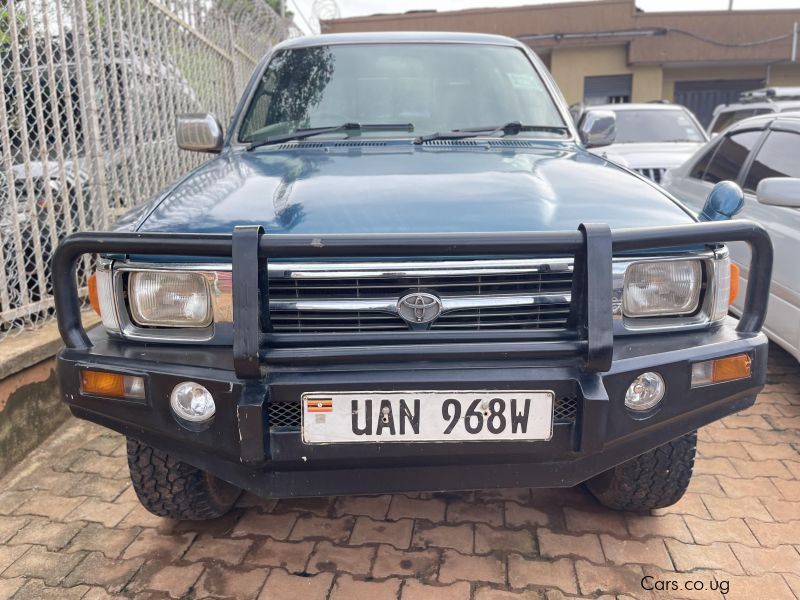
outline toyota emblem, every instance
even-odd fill
[[[427,323],[432,321],[440,315],[442,308],[441,300],[436,296],[432,294],[421,292],[416,292],[405,295],[398,301],[397,308],[398,313],[403,320],[410,324],[414,324]]]

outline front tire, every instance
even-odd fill
[[[643,512],[672,505],[679,501],[687,490],[692,474],[696,451],[697,435],[695,431],[667,443],[621,464],[592,478],[585,485],[600,503],[612,509]]]
[[[178,520],[205,520],[221,517],[229,511],[241,493],[240,489],[202,470],[180,461],[168,453],[131,438],[127,438],[127,452],[130,477],[135,491],[142,505],[153,514]]]

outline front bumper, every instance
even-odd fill
[[[310,367],[272,367],[266,377],[254,382],[237,379],[230,351],[223,348],[147,347],[110,340],[102,331],[93,332],[91,350],[64,349],[56,360],[63,397],[75,415],[145,441],[256,494],[277,497],[515,487],[570,487],[622,462],[713,421],[752,405],[766,377],[767,341],[763,334],[743,334],[735,330],[736,320],[729,319],[715,331],[628,338],[615,344],[612,368],[604,374],[586,372],[574,359],[556,359],[531,364],[519,359],[428,362],[371,362],[327,364]],[[421,443],[304,445],[297,428],[271,426],[270,404],[298,405],[303,391],[329,390],[422,389],[550,389],[557,397],[576,401],[575,420],[555,423],[553,439],[544,442]],[[217,399],[217,416],[206,431],[191,431],[178,424],[169,410],[169,393],[179,381],[193,380],[207,387]],[[81,366],[145,376],[147,399],[140,403],[82,395],[78,373]],[[752,378],[692,389],[690,385],[691,363],[743,352],[752,353]],[[660,372],[668,384],[660,409],[645,419],[635,416],[623,406],[624,393],[633,379],[646,369]]]
[[[767,340],[759,332],[766,312],[772,261],[772,246],[763,227],[744,221],[613,231],[605,225],[589,224],[574,232],[479,234],[402,234],[374,236],[267,236],[258,228],[237,228],[232,235],[78,234],[63,241],[54,255],[54,293],[60,331],[67,346],[56,359],[62,394],[74,414],[139,439],[254,493],[277,497],[528,486],[535,487],[571,486],[712,421],[752,405],[766,377]],[[572,304],[566,332],[401,332],[379,340],[362,333],[357,341],[310,335],[301,342],[270,331],[266,261],[276,258],[508,256],[517,255],[573,255]],[[550,390],[575,406],[573,419],[555,424],[552,439],[546,442],[417,443],[304,445],[297,428],[273,427],[274,407],[299,404],[302,392],[394,390]],[[113,340],[99,330],[88,336],[82,325],[75,273],[77,261],[86,253],[148,254],[231,258],[234,332],[232,346],[150,344]],[[708,330],[614,337],[612,323],[612,254],[723,243],[743,240],[751,245],[751,266],[742,319],[728,319]],[[168,404],[173,386],[187,379],[202,384],[213,394],[218,409],[212,425],[203,431],[189,430],[175,420]],[[143,376],[147,395],[140,403],[82,395],[78,377],[82,366]],[[752,356],[752,377],[699,388],[691,388],[691,363],[745,352]],[[633,416],[623,405],[624,392],[636,376],[649,369],[660,372],[668,387],[659,409],[646,416]]]

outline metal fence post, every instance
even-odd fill
[[[108,228],[108,196],[105,161],[97,104],[98,94],[93,72],[93,51],[85,0],[73,0],[73,13],[75,21],[74,34],[77,41],[75,48],[80,98],[80,107],[83,130],[84,149],[91,163],[90,188],[95,208],[98,209],[99,219],[93,224],[97,230]]]
[[[235,106],[236,99],[235,92],[238,88],[238,82],[239,80],[237,67],[236,46],[236,34],[234,24],[232,18],[227,18],[226,20],[228,44],[228,50],[230,58],[228,62],[230,66],[230,71],[231,84],[229,89],[234,96],[231,100],[231,107]]]

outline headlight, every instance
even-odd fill
[[[625,273],[622,304],[623,314],[627,317],[641,317],[691,314],[698,309],[702,277],[702,270],[700,260],[673,260],[669,261],[636,262],[629,265]]]
[[[132,319],[138,326],[161,327],[206,327],[212,322],[212,313],[207,283],[203,274],[187,272],[140,271],[131,273],[129,277],[128,293]]]

